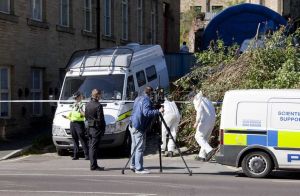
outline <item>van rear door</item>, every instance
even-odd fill
[[[271,98],[268,103],[268,145],[274,148],[274,152],[277,158],[278,162],[280,168],[300,168],[300,99],[283,99]]]

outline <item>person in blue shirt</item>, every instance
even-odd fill
[[[135,152],[132,156],[132,160],[131,164],[130,169],[135,171],[135,173],[140,174],[147,174],[151,171],[144,169],[143,164],[143,154],[145,149],[146,135],[145,133],[147,128],[149,127],[151,122],[154,117],[158,115],[164,111],[162,106],[159,110],[154,108],[153,104],[150,98],[153,93],[153,87],[146,87],[144,91],[144,95],[137,97],[134,102],[133,109],[130,120],[131,120],[131,124],[130,131],[132,140],[131,151],[132,155],[134,148],[136,148]]]

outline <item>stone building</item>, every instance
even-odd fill
[[[97,47],[96,16],[97,0],[0,0],[0,100],[45,100],[52,94],[58,98],[62,81],[65,71],[65,67],[71,55],[76,50]],[[130,42],[137,42],[143,44],[160,44],[166,52],[175,52],[179,50],[179,21],[180,5],[179,0],[99,0],[100,10],[100,30],[99,35],[101,48],[124,45]],[[50,122],[55,108],[50,107],[49,103],[30,103],[20,102],[18,103],[0,103],[0,138],[26,131],[37,124],[44,125]]]

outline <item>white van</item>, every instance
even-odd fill
[[[241,166],[245,174],[250,177],[265,177],[274,169],[300,169],[300,90],[285,89],[273,90],[259,89],[261,90],[236,90],[226,92],[223,102],[221,115],[220,130],[220,150],[216,156],[216,161],[221,164],[239,167]]]
[[[125,150],[130,150],[130,135],[128,129],[129,117],[130,117],[134,99],[137,95],[141,95],[146,86],[151,86],[154,88],[161,87],[168,91],[169,83],[168,73],[163,52],[159,45],[150,45],[128,44],[127,46],[107,49],[78,51],[73,54],[68,64],[68,69],[64,81],[58,104],[53,122],[52,134],[54,143],[59,155],[63,155],[68,150],[73,148],[73,144],[70,131],[70,122],[61,115],[67,115],[71,110],[70,106],[74,101],[72,98],[72,94],[79,90],[85,98],[84,102],[89,102],[91,92],[93,88],[101,89],[102,93],[102,100],[99,101],[103,104],[106,125],[105,134],[102,139],[100,145],[102,147],[116,147],[121,146]]]

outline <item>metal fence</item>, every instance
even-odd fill
[[[169,75],[169,77],[171,81],[179,78],[190,72],[191,67],[192,67],[195,65],[196,59],[193,53],[166,53],[165,56],[167,66]]]

